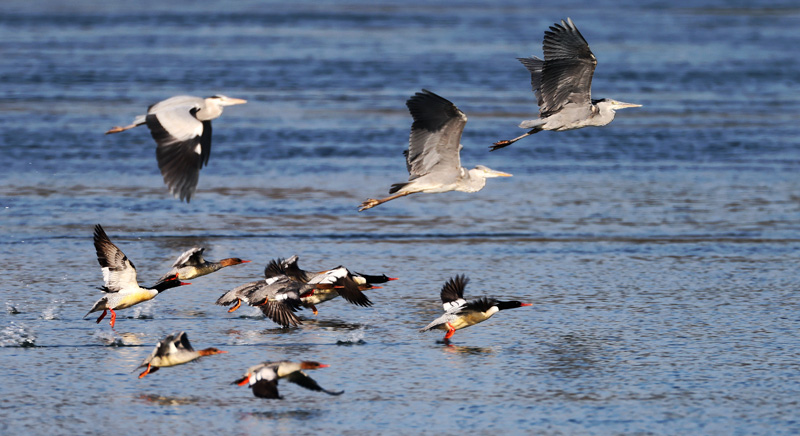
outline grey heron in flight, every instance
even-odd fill
[[[173,196],[189,202],[196,189],[200,169],[208,163],[211,147],[211,121],[222,114],[223,107],[246,103],[246,100],[227,97],[222,94],[206,98],[187,96],[174,96],[150,106],[146,114],[137,116],[131,125],[121,127],[117,126],[107,131],[106,134],[117,133],[146,124],[157,144],[156,153],[157,161],[165,183]]]
[[[407,100],[406,104],[413,118],[408,149],[404,151],[409,175],[409,182],[393,184],[389,192],[391,196],[381,199],[368,199],[360,205],[359,212],[394,199],[414,193],[439,193],[452,191],[473,192],[480,191],[485,185],[487,178],[502,177],[510,177],[511,174],[493,170],[481,164],[469,170],[460,165],[461,136],[468,117],[451,102],[424,89]]]
[[[490,147],[492,151],[505,147],[525,137],[543,130],[562,131],[592,126],[603,126],[609,124],[614,118],[616,109],[638,107],[642,105],[607,99],[595,100],[591,98],[591,82],[597,62],[586,41],[569,17],[566,22],[556,23],[545,32],[543,44],[544,60],[534,56],[529,58],[517,58],[531,73],[531,83],[539,108],[539,118],[522,122],[519,127],[531,130],[515,139],[498,141]]]

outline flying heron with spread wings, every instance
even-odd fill
[[[473,192],[479,191],[485,186],[487,178],[502,177],[510,177],[510,174],[494,170],[480,164],[472,169],[463,168],[460,162],[461,136],[468,117],[451,102],[424,89],[410,98],[406,104],[414,120],[411,129],[408,150],[404,151],[409,175],[409,182],[393,184],[388,193],[395,194],[382,199],[368,199],[360,205],[359,212],[394,199],[416,193],[439,193],[452,191]]]
[[[606,98],[597,100],[591,98],[591,84],[597,61],[586,41],[570,18],[566,22],[556,23],[545,32],[543,44],[544,60],[537,57],[517,58],[530,71],[532,89],[535,94],[539,108],[539,115],[537,119],[523,121],[518,127],[532,129],[515,139],[498,141],[490,147],[492,151],[505,147],[523,138],[543,130],[562,131],[592,126],[603,126],[609,124],[614,118],[616,109],[642,107],[638,104],[628,103]]]
[[[225,106],[244,104],[246,100],[228,97],[223,95],[217,95],[207,98],[188,96],[174,96],[150,106],[146,114],[137,116],[131,125],[122,127],[118,126],[108,130],[106,134],[117,133],[146,124],[157,144],[156,155],[159,167],[164,181],[173,196],[188,203],[194,194],[198,182],[200,169],[208,164],[211,148],[211,120],[218,118],[222,113]]]

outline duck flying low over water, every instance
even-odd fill
[[[298,282],[312,284],[329,284],[334,286],[323,288],[316,288],[309,294],[301,298],[303,305],[311,309],[314,315],[319,314],[316,305],[340,296],[352,304],[368,308],[372,303],[362,291],[382,288],[373,284],[397,280],[397,278],[392,278],[385,275],[364,275],[352,272],[342,266],[330,270],[318,272],[312,272],[301,270],[297,264],[299,257],[295,255],[286,260],[280,259],[272,260],[265,269],[265,276],[278,275],[286,275]]]
[[[480,191],[485,186],[487,178],[508,177],[512,175],[479,165],[472,169],[463,168],[460,161],[461,137],[468,118],[453,103],[425,89],[410,98],[406,103],[414,121],[411,128],[408,150],[404,151],[409,177],[409,182],[393,184],[389,192],[391,196],[381,199],[368,199],[360,205],[359,211],[363,211],[397,198],[416,193],[440,193],[452,191],[458,191],[471,193]]]
[[[243,260],[239,258],[230,258],[222,259],[217,262],[211,262],[204,259],[203,256],[204,248],[196,247],[188,250],[179,256],[173,264],[171,270],[161,278],[176,274],[180,280],[187,280],[206,275],[228,266],[237,265],[251,262],[248,260]]]
[[[316,289],[331,288],[333,284],[305,284],[294,280],[284,275],[269,276],[265,279],[252,282],[239,286],[227,292],[218,298],[215,304],[225,306],[234,305],[228,312],[232,312],[238,309],[243,301],[248,304],[259,308],[266,317],[285,328],[302,324],[301,320],[293,313],[303,308],[301,298],[310,294]]]
[[[193,349],[185,332],[179,332],[181,333],[168,335],[158,343],[150,355],[136,369],[147,367],[145,371],[140,374],[138,378],[142,378],[149,374],[156,372],[159,368],[179,365],[184,364],[204,356],[227,353],[212,347],[197,351]]]
[[[481,298],[468,302],[462,296],[469,279],[462,275],[458,275],[446,282],[441,291],[441,298],[445,314],[441,316],[419,331],[423,332],[435,329],[447,331],[443,341],[448,342],[456,330],[462,329],[485,321],[501,310],[516,308],[524,306],[532,306],[532,304],[515,301],[500,301],[493,298]]]
[[[311,361],[295,362],[281,361],[279,362],[265,362],[248,369],[246,374],[232,383],[240,386],[249,385],[255,397],[271,399],[282,399],[278,392],[278,379],[284,379],[310,390],[322,392],[332,395],[341,395],[345,391],[330,391],[322,388],[302,370],[314,370],[330,366]]]
[[[152,299],[164,290],[190,284],[180,281],[176,275],[167,276],[158,282],[152,287],[142,287],[138,284],[135,266],[119,248],[111,242],[101,225],[97,224],[94,230],[94,242],[98,261],[103,271],[104,286],[98,288],[107,294],[96,302],[92,308],[83,318],[94,312],[103,311],[96,321],[98,324],[105,316],[109,310],[111,314],[110,326],[114,328],[116,317],[115,310],[125,309],[139,303]]]
[[[199,170],[208,163],[211,149],[211,120],[218,118],[222,113],[225,106],[244,104],[246,100],[217,95],[206,98],[182,95],[172,97],[150,106],[146,114],[137,116],[131,125],[121,127],[117,126],[107,131],[106,134],[117,133],[146,124],[157,144],[156,155],[159,167],[164,181],[173,196],[188,203],[195,192],[199,177]]]
[[[642,105],[622,102],[611,99],[591,99],[591,84],[597,61],[588,44],[571,19],[567,17],[567,22],[555,23],[545,34],[543,44],[544,60],[537,57],[517,58],[530,71],[532,89],[535,94],[539,108],[539,118],[531,120],[523,121],[518,127],[532,129],[517,138],[499,141],[490,147],[492,151],[505,147],[523,138],[543,130],[562,131],[592,126],[604,126],[613,121],[617,109],[637,107]]]

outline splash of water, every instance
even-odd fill
[[[0,347],[35,347],[36,335],[32,330],[23,324],[18,324],[11,321],[10,325],[3,329],[0,333]]]
[[[362,345],[367,343],[364,340],[366,329],[365,325],[361,327],[355,330],[348,332],[343,339],[338,339],[336,343],[338,345]]]

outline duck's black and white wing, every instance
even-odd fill
[[[459,310],[466,302],[463,297],[464,290],[469,281],[467,277],[463,275],[456,275],[456,276],[447,281],[443,286],[440,294],[443,305],[444,312],[454,312]]]
[[[289,381],[310,390],[326,393],[330,395],[340,395],[344,393],[344,391],[330,391],[323,388],[314,380],[302,371],[295,371],[285,378]]]
[[[471,312],[471,311],[484,313],[486,312],[498,304],[498,301],[493,298],[483,297],[478,299],[470,301],[462,306],[461,309],[462,312]]]
[[[194,350],[189,341],[188,336],[185,331],[181,331],[173,341],[174,346],[177,350],[188,351],[190,352]]]
[[[101,225],[97,224],[94,230],[94,244],[98,261],[102,269],[104,285],[101,289],[105,292],[116,292],[128,288],[139,288],[137,280],[135,266],[119,248],[111,242]]]
[[[200,247],[195,247],[186,251],[180,255],[172,265],[173,268],[178,268],[186,266],[199,266],[204,265],[205,261],[203,257],[204,248]]]
[[[364,307],[372,306],[372,302],[361,290],[358,284],[354,279],[351,272],[343,266],[339,266],[313,278],[307,283],[316,285],[321,284],[332,284],[337,287],[337,291],[344,299],[350,303]]]

